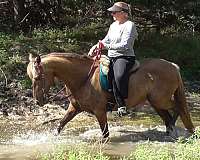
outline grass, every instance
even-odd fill
[[[160,144],[156,143],[148,142],[145,144],[138,146],[134,152],[130,155],[128,159],[133,160],[133,159],[136,160],[199,160],[200,158],[200,129],[197,129],[195,134],[188,138],[187,139],[181,138],[176,142],[173,144],[168,145],[166,144]]]
[[[133,159],[138,160],[196,160],[200,159],[200,142],[198,141],[197,141],[192,144],[185,144],[175,143],[173,146],[171,145],[162,144],[150,143],[139,146],[135,151],[128,159],[133,160]]]
[[[45,160],[109,160],[109,157],[103,154],[102,149],[103,144],[102,142],[100,146],[98,143],[96,143],[91,145],[85,144],[81,144],[73,146],[75,147],[59,146],[56,150],[56,151],[52,153],[42,154],[38,157],[38,159]]]

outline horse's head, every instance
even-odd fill
[[[41,62],[41,57],[39,55],[35,57],[31,54],[29,56],[29,63],[27,67],[27,73],[32,82],[33,97],[39,105],[44,105],[45,101],[46,95],[47,94],[49,90],[50,84],[51,79],[48,76],[48,72],[47,74],[44,68],[44,67]]]

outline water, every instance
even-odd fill
[[[79,136],[73,136],[73,133],[71,136],[67,133],[65,132],[58,136],[56,136],[52,133],[48,132],[41,133],[37,133],[33,131],[28,131],[28,132],[24,134],[20,134],[13,136],[13,138],[7,141],[1,141],[0,148],[1,148],[0,155],[0,159],[13,160],[30,159],[37,158],[38,154],[50,152],[55,149],[57,145],[66,144],[71,145],[71,146],[81,142],[86,142],[90,144],[91,144],[98,141],[101,137],[101,133],[100,129],[93,129],[89,130],[79,134]],[[134,143],[130,141],[131,139],[129,134],[125,134],[123,133],[125,130],[126,126],[122,128],[117,126],[116,127],[112,127],[110,128],[111,136],[110,142],[104,146],[105,152],[106,153],[110,155],[126,155],[130,153],[135,143]],[[125,139],[123,138],[126,137]]]
[[[41,133],[35,132],[31,130],[32,131],[28,131],[25,133],[14,135],[13,138],[6,141],[1,141],[0,144],[0,160],[4,159],[9,160],[13,160],[30,159],[37,158],[37,156],[41,153],[45,153],[50,152],[55,149],[58,145],[63,144],[68,144],[73,145],[81,141],[77,138],[72,136],[64,135],[55,136],[53,132],[52,131],[50,132],[46,131]]]

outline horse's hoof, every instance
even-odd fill
[[[110,138],[108,137],[104,138],[102,138],[100,142],[101,144],[105,144],[109,142],[110,140]]]
[[[190,128],[192,129],[188,129],[188,133],[189,132],[192,134],[196,133],[195,132],[195,128]]]
[[[53,134],[54,136],[58,136],[60,133],[62,129],[62,127],[58,126],[56,130],[55,128],[53,131]]]
[[[176,140],[178,138],[178,134],[176,129],[173,125],[172,128],[167,130],[167,132],[166,132],[168,136],[169,136],[173,139]]]
[[[57,130],[59,129],[54,129],[53,131],[52,129],[52,134],[55,136],[57,136],[61,133]]]

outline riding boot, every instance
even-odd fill
[[[116,85],[115,81],[114,80],[112,81],[113,87],[113,91],[114,95],[118,108],[117,114],[121,117],[127,115],[128,113],[126,107],[125,101],[124,100],[120,94],[120,93],[117,88]]]

